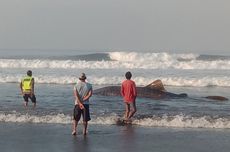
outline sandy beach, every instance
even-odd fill
[[[118,126],[114,125],[110,126],[106,126],[96,125],[90,126],[90,130],[87,136],[83,136],[80,130],[78,136],[71,136],[71,129],[69,125],[45,124],[23,124],[5,123],[1,123],[0,128],[0,137],[1,135],[0,148],[2,152],[11,152],[15,151],[20,152],[48,152],[52,151],[61,152],[74,152],[78,151],[91,152],[128,152],[126,151],[138,152],[142,151],[149,152],[155,151],[160,152],[200,152],[204,151],[215,152],[227,152],[230,147],[229,143],[230,131],[226,130],[191,129],[165,128],[149,128],[133,126]]]

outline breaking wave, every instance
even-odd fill
[[[230,128],[230,119],[228,118],[212,118],[209,116],[196,117],[180,115],[170,116],[165,115],[160,117],[158,116],[153,116],[146,118],[142,118],[134,119],[132,123],[134,125],[136,125],[148,127],[164,127],[183,128],[220,128],[224,129],[226,128]],[[51,115],[39,116],[35,115],[23,114],[16,113],[8,114],[1,113],[3,114],[0,114],[0,122],[26,123],[43,123],[64,124],[70,124],[71,122],[71,116],[63,114]],[[102,116],[93,118],[89,123],[91,124],[110,125],[115,125],[120,117],[114,114],[113,115],[105,117]]]
[[[152,77],[153,76],[143,77],[139,76],[134,78],[134,80],[138,86],[145,86],[157,79],[161,79],[164,85],[169,86],[182,86],[191,87],[195,86],[198,87],[217,86],[226,87],[230,87],[230,77],[226,76],[221,76],[217,77],[211,76],[197,77],[197,78],[186,76],[182,77],[178,76]],[[76,77],[77,76],[66,76],[46,75],[38,75],[34,77],[36,83],[45,84],[73,84],[77,82],[78,81]],[[106,76],[102,77],[98,76],[88,76],[88,81],[93,83],[95,85],[120,85],[121,83],[124,79],[122,76]],[[0,74],[0,83],[19,83],[21,80],[22,75],[5,75]]]
[[[99,53],[97,54],[83,55],[75,57],[71,57],[59,59],[25,59],[0,59],[0,68],[40,68],[61,69],[230,69],[230,57],[218,56],[203,55],[193,54],[182,54],[160,53],[149,53],[127,52],[110,52],[107,54]]]

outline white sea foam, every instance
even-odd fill
[[[166,115],[162,117],[153,116],[148,118],[138,119],[134,119],[132,123],[134,125],[138,125],[148,127],[166,127],[185,128],[230,128],[230,120],[227,118],[211,118],[207,116],[199,117],[198,118],[194,117],[186,116],[182,115],[170,116],[166,116]],[[52,115],[38,116],[26,114],[22,115],[23,114],[12,113],[14,114],[0,114],[0,122],[4,122],[25,123],[43,123],[64,124],[70,124],[71,122],[71,116],[62,114]],[[119,116],[112,114],[111,116],[103,117],[104,116],[94,118],[88,123],[93,124],[108,125],[112,125],[116,124],[116,123],[119,118]]]
[[[161,118],[157,117],[147,118],[138,120],[134,120],[133,124],[135,124],[143,126],[158,127],[167,127],[186,128],[230,128],[230,120],[226,118],[218,118],[214,119],[207,116],[199,117],[198,118],[180,115],[175,115],[177,116],[165,116]]]
[[[161,79],[164,85],[169,86],[194,86],[199,87],[214,86],[218,86],[229,87],[230,85],[230,77],[226,76],[218,76],[214,77],[214,76],[195,77],[183,76],[185,77],[175,76],[155,77],[149,76],[143,77],[139,76],[134,78],[135,83],[136,82],[137,86],[144,86],[149,84],[155,80],[157,79]],[[74,76],[66,76],[46,75],[38,75],[34,77],[36,83],[47,84],[72,84],[77,82],[79,80]],[[108,76],[100,77],[96,75],[94,76],[89,76],[88,79],[89,82],[95,85],[120,85],[121,83],[124,79],[122,76]],[[21,80],[22,75],[13,75],[9,74],[9,75],[4,74],[0,74],[0,83],[19,83]]]
[[[67,69],[230,69],[230,60],[196,60],[199,55],[195,54],[181,54],[159,53],[148,53],[126,52],[108,52],[111,59],[110,61],[101,60],[96,61],[76,60],[77,61],[71,60],[62,60],[40,59],[30,59],[32,60],[24,59],[0,59],[0,68],[33,68]]]
[[[221,128],[223,129],[230,128],[230,120],[227,118],[210,118],[209,116],[197,117],[193,117],[180,115],[172,116],[166,116],[166,115],[162,117],[153,116],[148,118],[138,119],[134,119],[132,123],[134,125],[136,125],[148,127],[164,127],[183,128]],[[91,123],[96,124],[104,124],[108,125],[112,124],[116,124],[118,117],[116,116],[111,116],[107,117],[99,117]]]
[[[179,59],[190,60],[194,60],[200,55],[196,54],[189,53],[187,54],[172,54],[164,52],[162,53],[147,53],[129,52],[110,52],[109,55],[112,60],[126,62],[126,61],[133,62],[137,61],[138,62],[150,62],[154,61],[159,62],[166,62],[175,61]]]
[[[13,113],[11,114],[0,114],[0,121],[3,122],[10,122],[27,123],[54,123],[63,124],[67,124],[71,122],[71,117],[63,114],[52,115],[38,116],[26,114]]]
[[[108,52],[109,56],[112,60],[100,60],[96,61],[76,60],[59,60],[40,58],[42,59],[0,59],[0,68],[2,72],[0,72],[0,83],[16,83],[20,82],[23,72],[27,69],[33,69],[36,83],[55,84],[71,84],[77,82],[75,72],[84,71],[91,72],[88,77],[88,81],[96,85],[120,85],[124,78],[123,73],[128,70],[131,70],[134,74],[133,78],[138,86],[145,86],[157,79],[161,79],[165,85],[174,86],[194,86],[198,87],[213,86],[230,86],[230,78],[226,75],[230,74],[230,61],[227,57],[223,59],[218,56],[209,60],[206,56],[199,59],[197,58],[201,57],[197,54],[183,54],[161,53],[149,53],[127,52]]]

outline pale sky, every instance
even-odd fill
[[[189,50],[190,52],[203,51],[221,51],[230,52],[230,0],[0,0],[0,49],[81,49],[86,50],[95,49],[129,51],[136,50],[140,51],[157,50]]]

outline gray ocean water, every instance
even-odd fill
[[[230,102],[226,101],[222,102],[204,98],[209,95],[218,95],[230,98],[230,80],[228,76],[230,72],[229,68],[230,58],[227,56],[215,55],[179,54],[152,52],[100,52],[62,51],[54,53],[50,52],[43,52],[36,54],[26,51],[20,51],[25,54],[8,52],[1,52],[0,65],[0,135],[1,139],[0,144],[0,151],[6,152],[17,151],[29,152],[30,151],[101,151],[132,151],[136,152],[143,151],[174,152],[214,151],[227,152],[229,148],[230,134],[229,130],[230,126]],[[71,137],[71,121],[73,106],[73,86],[77,79],[79,73],[83,72],[87,73],[88,81],[93,84],[93,88],[95,89],[110,85],[119,85],[124,78],[124,72],[128,70],[132,71],[134,80],[138,86],[144,86],[156,79],[161,78],[167,91],[177,93],[187,93],[189,98],[156,100],[145,98],[137,98],[137,112],[133,120],[133,124],[128,126],[120,126],[116,125],[116,120],[122,117],[124,110],[123,102],[121,96],[109,97],[96,95],[92,96],[90,103],[91,115],[92,119],[89,124],[89,133],[86,138],[81,134],[82,124],[80,124],[77,137]],[[37,99],[37,107],[34,111],[30,101],[28,111],[23,108],[23,100],[20,94],[19,85],[20,79],[29,68],[33,71],[36,83],[35,88]]]

